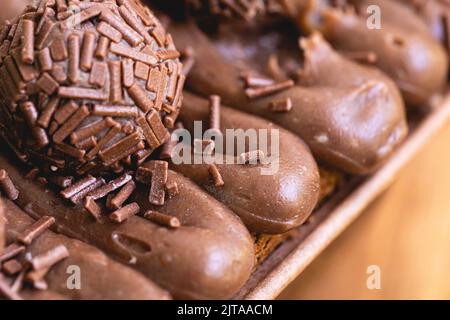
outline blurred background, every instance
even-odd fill
[[[450,299],[450,139],[450,123],[444,128],[432,141],[403,171],[395,184],[376,201],[336,240],[280,295],[278,299]],[[380,267],[381,274],[381,290],[368,290],[366,283],[369,276],[366,272],[369,265],[376,265]]]

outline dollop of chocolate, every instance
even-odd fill
[[[1,28],[0,37],[1,48],[0,77],[1,110],[0,114],[1,134],[22,160],[59,172],[75,172],[79,175],[94,172],[121,172],[135,160],[142,161],[170,137],[168,129],[172,127],[179,113],[185,77],[182,73],[177,51],[171,37],[149,9],[135,0],[118,0],[114,1],[84,1],[69,5],[64,2],[44,1],[38,6],[28,6],[21,16]]]

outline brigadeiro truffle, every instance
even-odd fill
[[[142,162],[170,137],[168,128],[172,128],[179,112],[184,81],[177,52],[171,37],[149,9],[135,0],[73,1],[42,0],[38,6],[28,6],[19,18],[1,27],[0,38],[1,45],[0,54],[1,133],[22,160],[60,172],[70,172],[75,171],[79,174],[108,171],[118,172],[135,161]]]

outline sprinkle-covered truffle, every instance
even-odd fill
[[[81,174],[110,171],[121,172],[130,164],[130,158],[143,161],[139,155],[144,151],[147,156],[169,139],[169,129],[174,124],[179,112],[184,81],[179,56],[171,37],[149,9],[135,0],[74,1],[68,0],[58,1],[42,0],[39,5],[27,7],[20,17],[2,26],[0,33],[0,56],[1,134],[22,160],[56,171]]]

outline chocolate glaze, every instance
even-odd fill
[[[0,158],[0,166],[7,170],[20,192],[17,204],[35,218],[47,215],[55,217],[58,232],[94,245],[116,259],[128,264],[169,291],[176,298],[201,299],[228,299],[247,281],[254,264],[254,248],[251,236],[239,219],[227,208],[205,193],[191,181],[176,173],[169,171],[169,180],[177,183],[180,194],[169,200],[161,207],[150,206],[148,202],[148,186],[139,185],[136,200],[142,211],[153,210],[178,217],[182,225],[179,229],[171,230],[152,223],[140,217],[132,217],[120,225],[114,223],[105,217],[104,221],[96,222],[84,209],[69,207],[60,196],[27,179],[12,162],[3,155]]]
[[[329,41],[337,48],[344,51],[373,51],[377,56],[376,66],[392,77],[401,90],[407,104],[420,107],[427,103],[432,96],[440,92],[447,82],[448,62],[448,56],[441,44],[428,34],[416,30],[424,28],[415,19],[408,22],[417,26],[411,31],[409,24],[392,23],[390,19],[382,20],[382,29],[367,29],[366,18],[328,6],[321,8],[318,0],[311,0],[308,7],[302,12],[299,22],[305,31],[320,30]],[[401,8],[397,7],[390,15],[397,15]],[[405,15],[408,16],[410,12],[404,7]],[[386,11],[393,10],[385,6]]]
[[[216,187],[208,172],[209,164],[191,164],[173,165],[173,169],[188,177],[200,185],[217,199],[232,209],[244,222],[251,231],[258,233],[268,233],[272,234],[281,233],[298,226],[304,222],[313,210],[317,202],[320,186],[318,168],[308,148],[300,139],[289,132],[264,119],[246,114],[230,108],[221,106],[221,132],[225,133],[225,129],[267,129],[270,138],[270,130],[275,129],[280,130],[280,145],[278,167],[278,171],[272,175],[261,175],[262,165],[216,164],[224,182],[224,186]],[[180,116],[186,128],[192,133],[194,121],[203,121],[203,128],[208,127],[209,116],[208,101],[192,94],[185,93],[183,109]],[[224,150],[226,150],[227,140],[225,139]],[[272,146],[269,140],[269,151]],[[251,151],[247,145],[247,151]],[[240,155],[232,154],[237,157]]]
[[[3,24],[5,20],[13,18],[17,15],[22,11],[26,4],[26,0],[2,0],[0,3],[0,24]]]
[[[184,47],[196,43],[196,63],[190,74],[189,87],[196,92],[203,95],[216,94],[220,95],[225,103],[240,110],[264,117],[297,134],[307,143],[318,159],[351,173],[367,173],[377,167],[406,136],[407,130],[404,107],[398,91],[389,79],[376,69],[361,66],[344,58],[334,51],[318,35],[305,42],[306,56],[314,56],[314,67],[318,73],[308,87],[298,85],[277,94],[251,101],[245,96],[243,83],[240,79],[241,73],[233,56],[226,56],[220,53],[210,39],[191,23],[182,25],[172,24],[171,31],[179,47]],[[293,100],[293,108],[289,113],[280,114],[271,112],[267,107],[270,102],[289,97]]]
[[[109,300],[157,300],[165,300],[170,298],[169,294],[138,272],[110,259],[101,251],[80,241],[56,234],[51,231],[47,231],[26,248],[35,257],[58,245],[64,245],[70,253],[69,257],[52,267],[45,279],[51,291],[71,299],[94,300],[104,299]],[[8,221],[7,228],[7,237],[9,243],[14,241],[34,220],[11,201],[4,199],[5,214]],[[81,290],[68,290],[66,282],[68,277],[67,268],[72,265],[79,266],[81,273]]]

